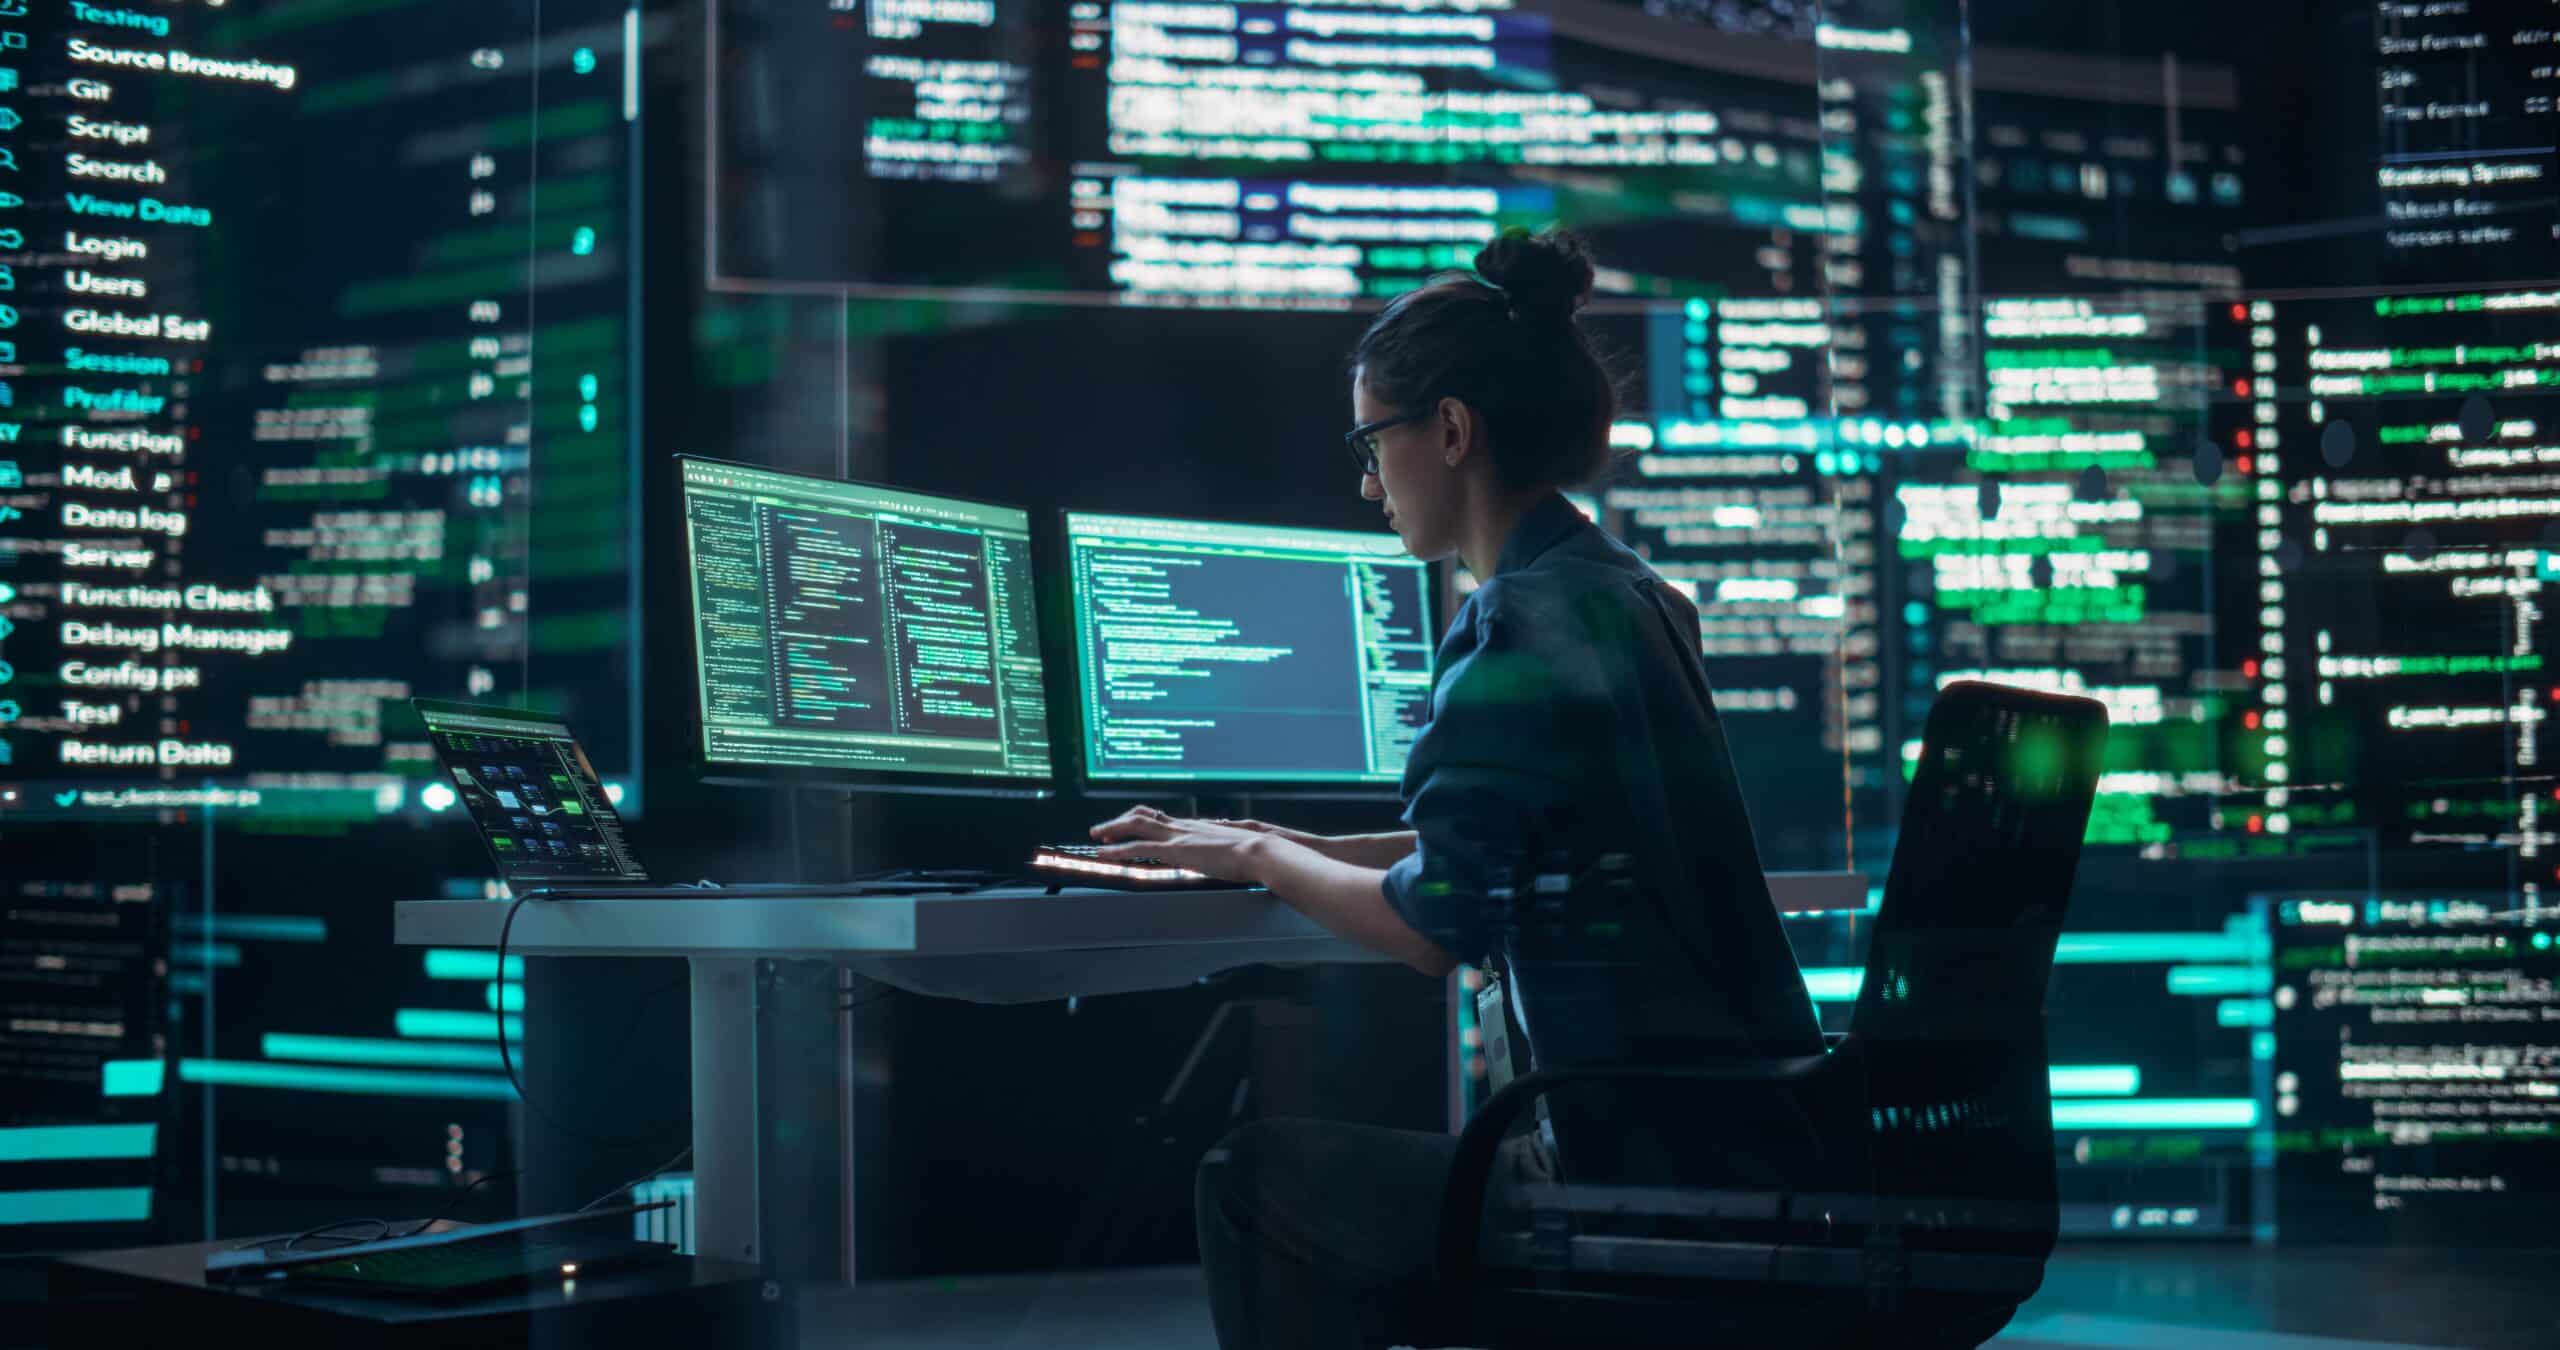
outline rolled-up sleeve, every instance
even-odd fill
[[[1606,703],[1579,697],[1571,666],[1521,640],[1519,627],[1498,617],[1479,624],[1475,648],[1445,665],[1435,692],[1432,720],[1415,740],[1407,769],[1405,822],[1417,833],[1417,849],[1386,871],[1381,887],[1386,901],[1411,926],[1460,960],[1478,960],[1491,944],[1496,916],[1488,893],[1515,880],[1526,853],[1572,828],[1563,815],[1583,798],[1590,747],[1607,743]]]

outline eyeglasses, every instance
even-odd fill
[[[1378,458],[1380,449],[1376,433],[1433,416],[1437,411],[1436,403],[1420,410],[1359,425],[1344,435],[1345,443],[1364,475],[1375,476],[1378,472]]]

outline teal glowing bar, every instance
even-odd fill
[[[190,937],[213,937],[240,940],[318,943],[327,941],[326,921],[320,917],[272,915],[216,914],[212,915],[179,915],[176,922],[180,932]]]
[[[160,1095],[165,1085],[166,1064],[161,1059],[145,1060],[114,1060],[103,1062],[102,1097],[147,1097]]]
[[[434,1097],[485,1100],[512,1100],[515,1094],[506,1078],[497,1075],[416,1072],[247,1061],[189,1060],[179,1062],[181,1082],[222,1087],[267,1088],[357,1095]]]
[[[2250,1028],[2272,1026],[2273,1004],[2268,998],[2235,998],[2222,1001],[2216,1005],[2216,1021],[2218,1026],[2228,1028]]]
[[[2049,1068],[2051,1094],[2058,1096],[2091,1097],[2106,1096],[2130,1096],[2139,1091],[2140,1075],[2138,1065],[2054,1065]]]
[[[99,1124],[91,1125],[0,1128],[0,1163],[108,1159],[147,1159],[153,1156],[158,1128],[156,1124]]]
[[[2167,972],[2167,989],[2170,994],[2184,996],[2216,996],[2261,995],[2268,993],[2272,986],[2272,971],[2263,966],[2173,966]]]
[[[150,1218],[152,1193],[149,1187],[129,1187],[39,1191],[0,1192],[0,1225],[59,1224],[138,1222]]]
[[[206,943],[190,940],[171,944],[171,960],[184,965],[207,968],[230,969],[238,967],[242,959],[242,949],[234,943]]]
[[[269,1033],[261,1036],[261,1053],[269,1059],[411,1067],[462,1068],[500,1072],[504,1069],[495,1045],[485,1045],[278,1033]]]
[[[200,996],[206,993],[209,987],[207,973],[198,970],[172,972],[169,978],[169,987],[174,994]]]
[[[1849,910],[1830,909],[1805,911],[1779,911],[1785,917],[1840,918],[1870,917],[1880,912],[1883,892],[1881,887],[1870,887],[1867,892],[1867,899],[1864,908]]]
[[[397,1009],[395,1013],[395,1034],[406,1038],[496,1041],[498,1033],[498,1018],[490,1013],[436,1009]],[[509,1017],[505,1030],[510,1039],[521,1039],[523,1032],[520,1018]]]
[[[2148,1100],[2055,1102],[2052,1110],[2056,1129],[2101,1130],[2130,1129],[2250,1129],[2258,1124],[2258,1105],[2253,1099],[2157,1099]]]
[[[1809,994],[1816,1002],[1855,1002],[1863,981],[1863,969],[1854,967],[1838,968],[1804,968],[1802,972]]]
[[[2086,932],[2064,934],[2057,943],[2056,964],[2118,964],[2154,962],[2180,964],[2245,963],[2266,961],[2271,953],[2270,939],[2262,933]]]
[[[487,981],[497,978],[497,960],[494,952],[476,950],[429,948],[424,951],[424,967],[428,978],[442,980]],[[523,977],[522,957],[509,956],[506,963],[506,979],[520,981]]]
[[[524,1006],[524,993],[521,985],[514,983],[501,984],[491,983],[484,987],[484,1002],[491,1011],[521,1012]]]

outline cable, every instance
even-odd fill
[[[649,1143],[650,1134],[615,1138],[595,1135],[566,1123],[545,1110],[525,1089],[517,1073],[508,1044],[506,1001],[504,997],[506,957],[513,922],[524,904],[537,896],[538,892],[526,892],[513,899],[502,922],[496,948],[496,972],[501,995],[496,1016],[497,1041],[505,1074],[518,1099],[533,1113],[554,1129],[593,1145],[621,1149]]]
[[[691,1156],[693,1148],[689,1145],[664,1163],[627,1181],[615,1185],[584,1205],[576,1212],[583,1213],[595,1208],[614,1196],[626,1190],[632,1189],[679,1165]]]
[[[276,1254],[291,1254],[302,1243],[323,1238],[336,1239],[341,1246],[356,1246],[378,1241],[419,1236],[436,1223],[446,1218],[480,1187],[491,1182],[521,1175],[519,1168],[480,1175],[459,1189],[441,1210],[401,1232],[394,1232],[391,1221],[371,1217],[344,1219],[308,1229],[282,1240],[260,1238],[232,1246],[227,1250],[240,1251],[255,1248],[274,1248]],[[377,1231],[363,1236],[339,1235],[334,1230],[360,1224],[373,1224]]]
[[[391,1225],[389,1221],[378,1218],[365,1217],[339,1220],[308,1229],[284,1239],[256,1239],[233,1246],[229,1250],[235,1251],[272,1247],[283,1253],[290,1253],[302,1242],[325,1237],[335,1237],[344,1245],[359,1245],[388,1237]],[[360,1224],[376,1225],[376,1232],[362,1237],[339,1237],[333,1230]]]
[[[902,991],[896,986],[881,982],[878,990],[864,997],[843,999],[838,1002],[835,1009],[839,1013],[848,1012],[883,1001]],[[848,989],[841,992],[851,994],[852,990]]]
[[[458,1190],[442,1209],[426,1219],[420,1221],[406,1232],[396,1235],[403,1238],[418,1236],[432,1226],[448,1217],[478,1188],[493,1181],[521,1175],[521,1169],[509,1169],[504,1171],[482,1174]]]

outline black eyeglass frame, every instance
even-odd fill
[[[1375,437],[1378,432],[1425,419],[1438,411],[1437,400],[1419,410],[1374,421],[1356,426],[1343,436],[1346,445],[1364,475],[1373,476],[1377,474],[1379,449]]]

